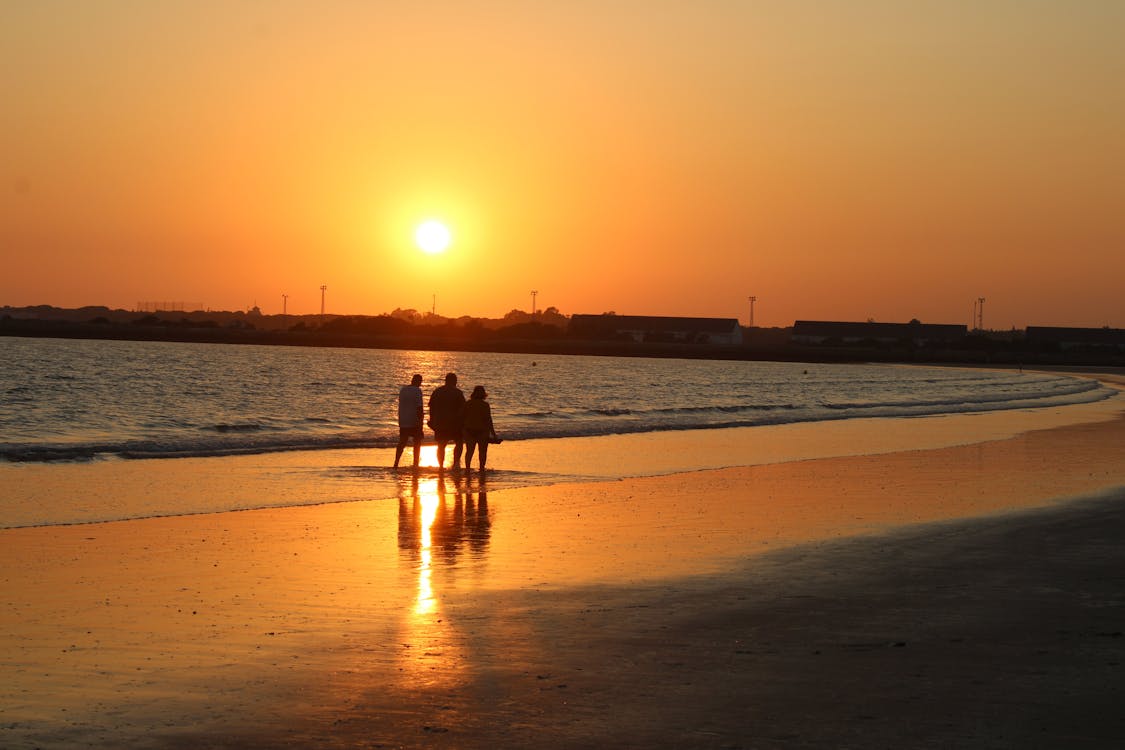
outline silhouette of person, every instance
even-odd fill
[[[463,449],[463,440],[462,436],[464,407],[466,402],[463,392],[457,388],[457,377],[455,373],[448,373],[445,378],[445,384],[434,390],[429,399],[429,425],[434,432],[437,445],[437,456],[439,471],[444,467],[445,446],[450,442],[454,443],[453,468],[458,470]]]
[[[423,439],[423,395],[421,390],[422,376],[418,374],[414,374],[409,385],[403,386],[400,390],[398,405],[398,414],[399,436],[395,454],[394,467],[398,468],[401,457],[408,440],[413,441],[413,468],[418,469],[420,449]]]
[[[466,446],[465,457],[465,469],[470,471],[474,450],[479,450],[479,471],[484,472],[486,465],[489,441],[499,441],[494,427],[490,405],[486,399],[488,395],[483,386],[477,385],[472,392],[470,398],[464,408],[464,438]]]

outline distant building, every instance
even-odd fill
[[[967,325],[925,324],[915,321],[907,323],[844,322],[824,321],[795,321],[790,341],[800,344],[853,344],[865,342],[890,343],[909,341],[917,345],[958,342],[967,335]]]
[[[704,344],[721,346],[742,345],[741,327],[735,318],[707,318],[636,316],[608,314],[596,315],[576,314],[571,316],[568,329],[570,335],[577,338],[608,340],[631,340],[636,342]]]
[[[1026,342],[1031,345],[1046,345],[1055,346],[1063,350],[1081,348],[1112,349],[1125,352],[1125,329],[1101,328],[1035,327],[1030,325],[1026,330]]]

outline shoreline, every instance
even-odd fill
[[[0,648],[6,680],[0,688],[0,744],[9,747],[129,746],[134,747],[421,747],[574,746],[807,747],[836,746],[1099,747],[1125,736],[1114,708],[1125,694],[1121,623],[1125,524],[1125,417],[1118,415],[972,443],[861,455],[843,455],[647,476],[493,490],[486,480],[458,484],[427,475],[405,485],[395,502],[363,501],[0,531]],[[275,475],[274,490],[296,485],[331,496],[322,471]],[[242,478],[237,472],[195,480],[204,487],[232,489]],[[358,487],[362,472],[342,483]]]
[[[413,476],[408,470],[392,471],[393,448],[340,448],[335,449],[220,456],[54,463],[0,462],[0,484],[7,489],[7,516],[0,519],[0,528],[94,523],[145,518],[394,499],[408,492]],[[866,418],[759,426],[512,441],[495,450],[488,479],[492,490],[656,476],[715,469],[933,449],[1005,440],[1025,432],[1112,420],[1125,408],[1120,395],[1102,401],[1065,406],[914,417]],[[436,447],[425,445],[420,480],[435,480]],[[1101,373],[1089,375],[1112,387],[1125,390],[1125,376]],[[479,479],[475,471],[464,478],[467,483]]]

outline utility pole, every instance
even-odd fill
[[[532,297],[532,311],[531,311],[533,318],[536,313],[536,298],[538,293],[537,290],[532,290],[530,293]]]
[[[287,300],[289,295],[284,293],[282,294],[283,300],[283,315],[287,315]]]
[[[322,319],[325,314],[325,294],[327,286],[322,284],[320,287],[321,293],[321,312],[320,312]]]
[[[754,327],[754,305],[757,299],[757,296],[750,296],[749,298],[750,308],[749,327]]]
[[[436,317],[436,292],[432,296],[432,304],[431,315]]]
[[[984,297],[977,298],[979,302],[978,313],[978,330],[983,331],[983,305],[985,301]]]

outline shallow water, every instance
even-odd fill
[[[81,523],[320,504],[394,500],[412,495],[415,486],[430,486],[440,481],[454,491],[475,491],[482,481],[478,472],[438,474],[434,446],[425,446],[422,455],[423,467],[416,476],[410,469],[392,470],[392,448],[318,450],[152,460],[116,460],[0,463],[0,528]],[[907,418],[875,418],[720,429],[639,433],[620,435],[506,441],[492,449],[486,481],[489,491],[580,482],[600,482],[729,467],[798,462],[817,458],[870,455],[999,441],[1031,430],[1112,420],[1122,411],[1122,397],[1072,406]]]

